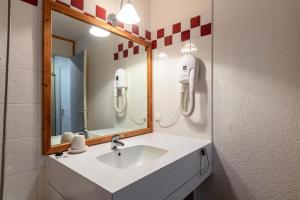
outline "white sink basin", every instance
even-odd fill
[[[143,145],[136,145],[138,146],[134,146],[108,153],[97,157],[97,160],[110,166],[120,169],[124,169],[135,166],[139,166],[152,161],[159,158],[164,155],[168,152],[167,150],[155,147]]]

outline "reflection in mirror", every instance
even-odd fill
[[[51,81],[52,87],[52,132],[51,145],[70,142],[75,134],[84,134],[89,138],[119,133],[139,129],[147,128],[147,54],[145,47],[99,28],[54,11],[52,11],[52,77]]]

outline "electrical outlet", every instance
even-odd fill
[[[207,150],[208,149],[204,148],[200,150],[201,152],[202,157],[203,156],[207,155]]]

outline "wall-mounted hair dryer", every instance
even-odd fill
[[[199,80],[200,74],[200,72],[199,59],[194,56],[190,54],[186,54],[181,58],[180,63],[180,68],[181,72],[180,77],[180,82],[182,83],[181,98],[180,106],[182,114],[187,117],[192,115],[194,111],[195,105],[195,83]]]
[[[126,91],[128,86],[127,83],[127,75],[125,70],[121,68],[120,68],[115,72],[114,81],[114,107],[116,111],[116,112],[121,113],[125,111],[127,106],[127,98]]]

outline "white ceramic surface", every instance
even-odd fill
[[[86,148],[85,143],[85,139],[84,135],[75,135],[72,141],[70,149],[73,150],[82,150]]]
[[[125,143],[125,147],[120,148],[123,149],[130,147],[134,147],[138,145],[150,146],[155,148],[164,149],[168,151],[165,155],[139,166],[131,167],[120,169],[110,166],[96,159],[98,157],[113,152],[111,149],[111,142],[89,147],[88,151],[84,153],[70,156],[57,159],[54,155],[49,156],[49,159],[53,159],[53,161],[58,162],[73,171],[91,181],[110,193],[114,193],[127,186],[168,165],[211,143],[211,141],[207,140],[195,139],[158,133],[154,131],[154,133],[133,137],[121,140],[121,141]]]
[[[142,145],[136,145],[138,146],[134,146],[127,148],[102,155],[97,157],[97,160],[106,164],[113,167],[120,169],[125,169],[130,167],[139,166],[150,162],[154,160],[159,158],[164,155],[168,152],[167,150],[150,146]]]
[[[74,134],[71,132],[64,132],[61,137],[61,142],[59,143],[71,143],[74,137]]]

